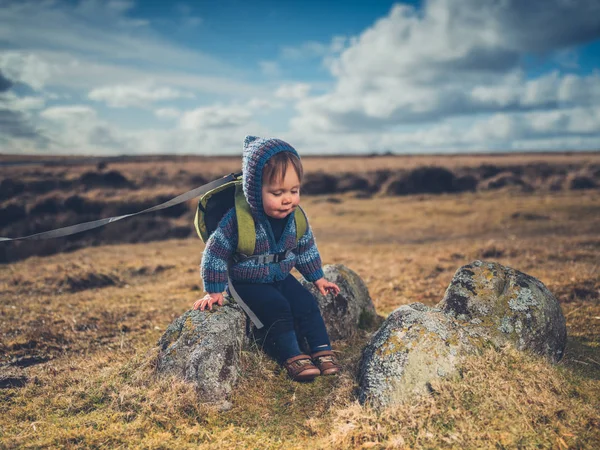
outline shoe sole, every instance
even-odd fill
[[[320,375],[320,372],[313,372],[311,373],[301,373],[292,378],[295,381],[310,381]]]

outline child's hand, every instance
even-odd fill
[[[223,304],[224,298],[222,293],[207,293],[204,297],[196,301],[193,306],[193,309],[196,310],[200,309],[202,311],[207,308],[212,311],[212,305],[216,303],[220,306],[224,305]]]
[[[332,292],[335,295],[339,294],[340,290],[340,288],[334,283],[328,281],[324,278],[320,278],[320,279],[314,282],[314,284],[318,289],[323,296],[326,296],[328,292]]]

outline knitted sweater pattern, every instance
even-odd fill
[[[285,259],[279,262],[260,264],[255,259],[232,264],[231,258],[237,250],[238,235],[235,208],[230,209],[223,217],[218,227],[208,240],[202,257],[201,270],[205,291],[211,293],[225,291],[228,279],[228,263],[230,263],[229,274],[232,280],[259,283],[269,283],[283,280],[295,266],[307,281],[315,281],[323,277],[322,263],[310,225],[296,246],[296,225],[292,214],[289,215],[280,240],[276,242],[269,222],[262,205],[262,173],[265,163],[274,155],[283,151],[288,151],[298,155],[293,147],[281,140],[246,137],[244,145],[243,165],[243,189],[255,222],[256,236],[255,255],[273,254],[292,250]]]

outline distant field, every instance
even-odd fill
[[[240,157],[145,156],[95,159],[82,162],[76,158],[44,157],[52,162],[40,163],[41,157],[21,158],[21,165],[0,165],[0,236],[19,237],[91,220],[136,212],[164,202],[173,197],[226,174],[241,170]],[[345,157],[303,157],[306,175],[302,189],[305,196],[345,194],[364,199],[379,196],[396,196],[506,190],[517,192],[555,192],[573,190],[596,189],[600,187],[600,152],[457,155]],[[135,242],[187,237],[194,234],[191,222],[196,205],[193,200],[185,204],[142,218],[138,217],[81,235],[37,243],[19,242],[9,249],[0,246],[0,263],[13,261],[32,255],[45,255],[86,246],[120,242]],[[4,155],[4,163],[17,161],[17,157]]]
[[[557,164],[600,164],[600,151],[594,152],[583,152],[472,154],[404,155],[342,156],[303,156],[303,163],[307,172],[323,170],[335,173],[346,172],[364,172],[387,169],[391,170],[412,168],[429,165],[437,165],[450,168],[464,167],[474,167],[482,164],[503,165],[509,166],[540,163]],[[187,155],[178,156],[164,155],[93,158],[81,164],[76,164],[82,157],[50,156],[28,156],[0,154],[0,163],[23,162],[33,163],[41,160],[60,165],[71,162],[83,170],[88,170],[103,162],[112,168],[133,174],[137,174],[149,169],[154,170],[160,167],[170,172],[183,169],[191,173],[203,173],[223,174],[241,170],[241,154],[237,156],[217,157],[207,157]]]

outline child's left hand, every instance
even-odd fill
[[[324,278],[320,278],[320,279],[315,281],[314,284],[318,289],[323,296],[326,296],[328,292],[332,292],[335,295],[339,294],[340,290],[340,288],[334,283],[328,281]]]

